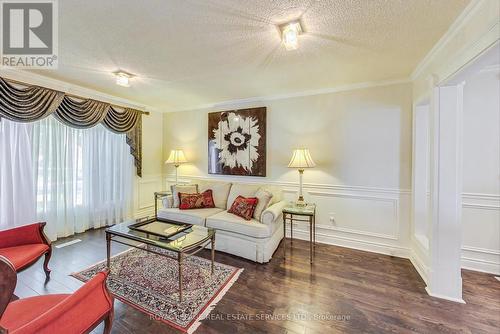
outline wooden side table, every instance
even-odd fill
[[[157,192],[154,192],[155,210],[155,218],[157,218],[158,204],[158,200],[161,199],[166,196],[171,195],[171,192],[169,191],[161,191]]]
[[[306,206],[298,206],[293,203],[291,203],[285,207],[282,212],[283,214],[283,222],[284,236],[283,243],[284,259],[286,256],[286,225],[287,219],[290,223],[291,229],[290,238],[292,242],[293,239],[293,222],[309,222],[310,238],[310,263],[313,264],[314,253],[316,241],[315,240],[315,219],[316,205],[312,203],[308,203]],[[299,216],[300,218],[295,218],[295,216]]]

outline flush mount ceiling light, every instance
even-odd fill
[[[298,49],[298,36],[303,32],[301,25],[299,21],[292,21],[279,26],[280,29],[283,43],[287,51]]]
[[[130,79],[134,77],[132,74],[122,71],[116,71],[118,72],[114,72],[114,74],[116,78],[116,84],[125,87],[130,87]]]

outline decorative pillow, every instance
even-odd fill
[[[262,186],[260,189],[264,190],[272,194],[273,195],[271,200],[269,204],[269,206],[273,205],[283,200],[282,188],[280,186],[272,185],[264,185],[266,186]]]
[[[226,210],[227,208],[227,201],[231,186],[231,183],[227,182],[213,181],[202,182],[199,183],[198,188],[199,192],[202,192],[208,189],[212,189],[214,201],[216,207]]]
[[[246,220],[251,220],[254,214],[254,212],[258,202],[258,199],[254,197],[252,198],[246,198],[242,196],[238,196],[234,201],[231,207],[227,212],[234,214],[243,218]]]
[[[273,194],[268,191],[261,188],[255,193],[255,196],[258,200],[253,216],[253,218],[254,218],[260,221],[261,219],[262,212],[266,209],[267,209],[273,197]]]
[[[261,185],[257,184],[235,183],[233,183],[230,189],[230,191],[227,200],[227,209],[228,211],[238,196],[242,196],[247,198],[251,198],[255,197],[255,194],[261,186]]]
[[[198,193],[198,186],[197,184],[193,184],[191,185],[173,185],[171,186],[171,190],[173,198],[173,208],[178,208],[179,206],[179,192],[186,193]]]
[[[182,210],[192,209],[205,208],[213,208],[215,207],[213,198],[212,194],[212,190],[207,190],[202,193],[191,194],[185,193],[179,193],[179,203],[180,201],[179,209]]]

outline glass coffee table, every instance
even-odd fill
[[[107,257],[107,267],[110,271],[111,245],[112,241],[159,255],[178,260],[179,278],[179,298],[182,302],[182,288],[183,284],[182,273],[183,260],[197,253],[202,250],[209,244],[211,244],[211,270],[213,275],[214,269],[215,247],[215,230],[201,226],[191,225],[173,221],[154,218],[135,221],[136,220],[127,221],[113,226],[106,229]],[[177,256],[170,256],[156,251],[154,247],[156,247],[174,252]]]

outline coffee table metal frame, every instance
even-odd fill
[[[182,285],[183,287],[182,271],[183,261],[188,258],[196,254],[205,248],[209,244],[211,244],[211,274],[214,274],[215,249],[215,230],[209,229],[207,237],[197,242],[179,250],[162,246],[156,242],[149,240],[147,236],[144,238],[125,233],[118,232],[112,229],[112,227],[106,229],[107,260],[106,264],[109,271],[111,271],[110,265],[111,255],[111,241],[135,248],[144,250],[148,252],[176,260],[178,261],[179,279],[178,278],[179,294],[179,301],[182,301]],[[177,257],[170,256],[156,251],[148,246],[153,246],[172,251],[177,253]],[[134,244],[120,239],[122,239],[135,241],[141,244]],[[170,222],[169,220],[153,218],[151,221],[156,220]],[[143,221],[145,219],[140,219],[135,222]]]

